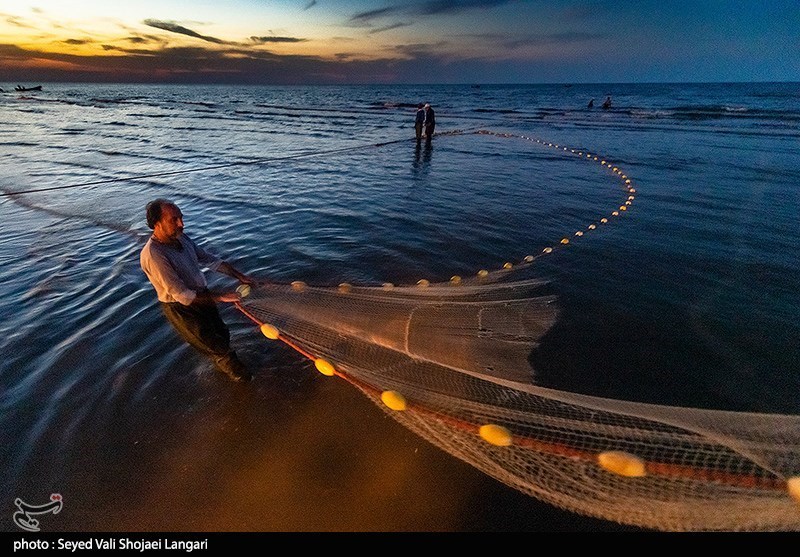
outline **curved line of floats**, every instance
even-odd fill
[[[646,461],[635,455],[622,451],[607,451],[599,452],[580,450],[565,444],[547,442],[515,435],[506,427],[491,423],[479,425],[454,418],[407,401],[401,393],[392,390],[382,391],[339,370],[331,363],[308,352],[272,325],[262,322],[236,301],[235,306],[259,327],[262,334],[269,339],[281,341],[313,362],[316,369],[323,375],[340,377],[354,386],[379,397],[386,407],[395,412],[412,411],[422,413],[464,431],[478,435],[486,442],[498,447],[519,446],[558,456],[573,458],[595,463],[608,472],[624,477],[636,478],[650,475],[710,481],[737,487],[784,490],[800,504],[800,476],[788,478],[769,478],[742,473],[738,474],[655,461]],[[538,258],[570,245],[575,238],[579,238],[618,217],[630,208],[635,198],[636,190],[627,174],[605,157],[589,152],[522,135],[516,135],[485,130],[480,130],[470,133],[525,140],[572,155],[586,161],[595,162],[618,178],[626,192],[626,200],[609,214],[588,225],[585,230],[575,231],[572,239],[568,236],[562,237],[557,245],[545,247],[538,255],[528,255],[523,259],[522,264],[529,264]],[[303,290],[306,285],[301,281],[294,281],[291,286],[296,290]],[[338,290],[345,294],[350,290],[350,284],[343,283]],[[453,276],[449,283],[456,285],[462,282],[461,276]],[[442,133],[436,136],[460,135],[466,132],[455,131]],[[249,293],[249,287],[242,285],[239,290],[244,298]],[[490,272],[482,268],[477,274],[478,278],[487,276]],[[425,287],[431,284],[425,279],[421,279],[416,286]],[[501,271],[510,270],[514,265],[507,261]],[[383,287],[392,287],[392,283],[386,283]]]

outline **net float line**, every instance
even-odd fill
[[[428,408],[423,405],[408,401],[402,394],[395,391],[384,391],[341,370],[326,360],[316,356],[303,348],[295,341],[280,332],[276,327],[261,321],[237,301],[233,305],[253,322],[268,339],[282,342],[312,362],[320,373],[327,376],[337,376],[353,386],[378,398],[391,410],[417,412],[462,431],[480,436],[485,442],[499,446],[515,445],[556,456],[580,460],[596,464],[609,472],[628,477],[641,477],[652,475],[714,482],[736,487],[767,489],[778,491],[788,491],[794,497],[792,487],[800,478],[783,479],[744,474],[727,473],[719,470],[705,469],[665,462],[646,461],[626,451],[608,451],[598,452],[582,450],[566,444],[547,442],[524,436],[515,435],[505,427],[495,424],[479,424],[468,422]]]

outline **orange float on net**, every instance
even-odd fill
[[[382,392],[381,397],[382,402],[389,408],[396,411],[404,411],[407,407],[407,403],[405,397],[397,391],[390,390]]]
[[[641,477],[646,475],[645,463],[639,458],[632,454],[620,451],[608,451],[598,454],[598,464],[604,469],[615,474],[626,477]]]
[[[269,339],[273,340],[277,340],[279,338],[280,334],[277,328],[269,324],[265,323],[260,326],[260,330],[263,335]]]
[[[513,440],[509,430],[504,427],[494,424],[487,424],[479,427],[479,435],[486,441],[491,444],[498,446],[509,446],[513,444]]]
[[[335,368],[330,363],[323,359],[319,358],[314,361],[316,369],[322,374],[327,376],[331,376],[335,375]]]
[[[307,285],[302,281],[292,281],[291,286],[292,290],[299,292],[303,291],[306,289]]]
[[[796,501],[800,504],[800,477],[797,476],[787,479],[787,490],[790,496]]]

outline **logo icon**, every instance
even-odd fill
[[[30,515],[38,515],[50,513],[54,514],[58,514],[61,510],[63,506],[63,497],[59,494],[55,493],[50,495],[50,502],[42,505],[30,505],[18,498],[14,501],[18,511],[13,514],[13,520],[18,527],[30,532],[39,532],[39,521]]]

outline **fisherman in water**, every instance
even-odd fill
[[[252,284],[254,280],[198,246],[184,232],[183,215],[175,203],[165,199],[156,199],[146,205],[147,224],[154,232],[140,253],[140,265],[156,292],[162,309],[167,319],[175,329],[191,346],[212,359],[217,369],[234,381],[248,381],[253,377],[231,348],[229,330],[219,314],[216,302],[238,302],[241,296],[236,292],[209,291],[201,265],[239,280],[243,284]]]

